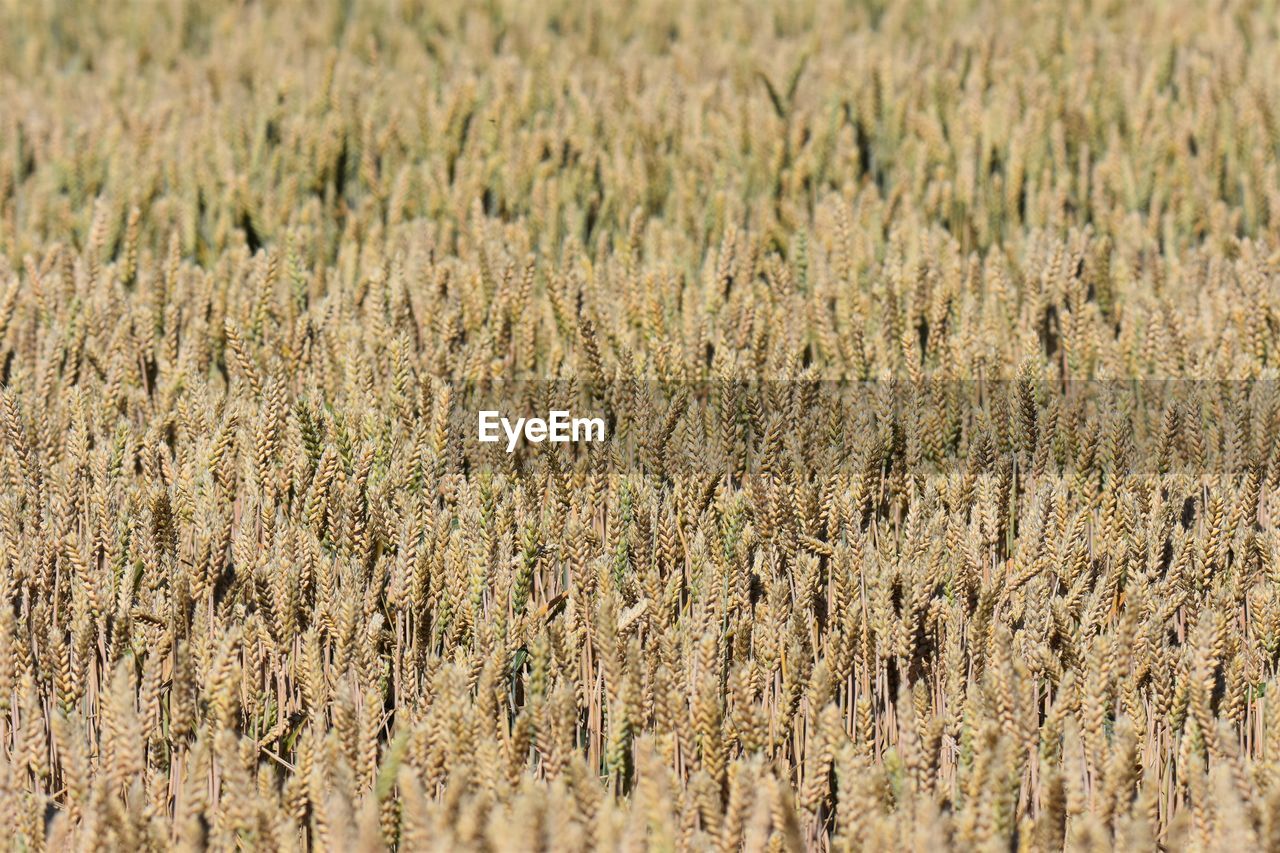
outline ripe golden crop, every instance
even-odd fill
[[[1280,850],[1280,457],[1280,11],[1273,0],[1169,3],[882,0],[431,2],[0,0],[0,841],[15,849],[1127,849]],[[479,413],[598,420],[604,441],[509,441],[477,437]]]

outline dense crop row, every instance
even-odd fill
[[[0,2],[0,838],[23,849],[204,847],[577,849],[630,846],[748,849],[1280,849],[1280,530],[1276,517],[1280,415],[1280,15],[1274,3],[778,2],[54,2]],[[512,453],[474,442],[475,411],[496,394],[512,409],[608,415],[610,443]]]

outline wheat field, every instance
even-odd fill
[[[1280,162],[1280,9],[1275,1],[787,0],[376,1],[0,0],[0,839],[12,850],[1280,850]],[[476,441],[478,410],[542,414],[557,407],[608,421],[605,442],[507,448]]]

